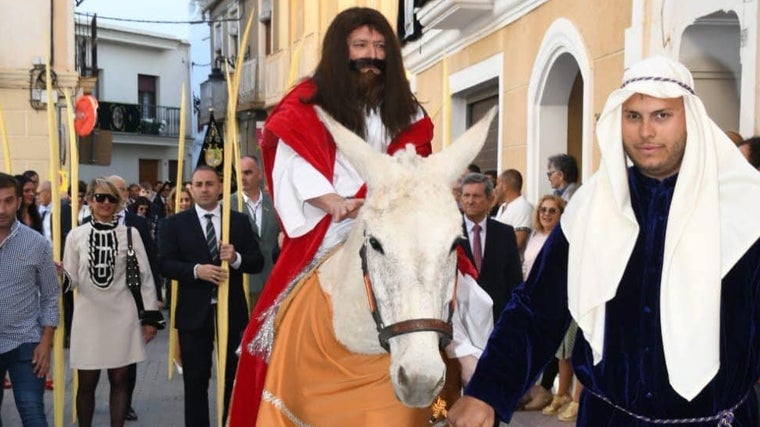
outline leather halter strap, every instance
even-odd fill
[[[444,348],[451,342],[453,334],[452,320],[453,314],[456,304],[456,294],[458,283],[458,279],[455,272],[454,287],[452,298],[449,302],[448,317],[446,321],[435,318],[430,318],[410,319],[397,322],[387,326],[383,322],[376,299],[371,280],[369,276],[366,253],[366,239],[360,250],[360,254],[365,288],[371,313],[377,327],[379,343],[386,351],[390,352],[390,346],[388,340],[393,337],[410,333],[426,331],[438,332],[439,336],[439,347]]]

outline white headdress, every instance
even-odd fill
[[[594,362],[598,363],[603,357],[606,302],[614,297],[640,230],[631,205],[621,130],[622,104],[631,96],[637,93],[659,98],[683,97],[686,117],[687,142],[669,213],[665,242],[660,295],[661,328],[666,365],[671,385],[677,393],[688,400],[693,399],[714,377],[720,367],[720,309],[721,279],[760,236],[760,175],[747,162],[720,128],[709,118],[701,101],[694,93],[692,75],[682,64],[664,57],[651,57],[636,64],[625,72],[622,87],[610,94],[597,126],[597,138],[600,146],[601,163],[598,171],[575,195],[562,219],[563,230],[569,242],[568,277],[568,301],[570,312],[582,330],[594,354]]]

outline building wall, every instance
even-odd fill
[[[374,8],[382,12],[395,28],[398,0],[320,0],[316,1],[304,0],[272,0],[275,40],[273,53],[265,58],[263,71],[265,106],[270,109],[280,100],[290,86],[302,78],[311,75],[319,60],[323,35],[335,16],[344,9],[356,6]]]
[[[546,156],[568,150],[558,143],[541,139],[540,134],[558,130],[553,123],[537,124],[539,114],[558,117],[566,123],[569,112],[567,106],[553,111],[551,77],[558,59],[562,54],[571,55],[580,66],[584,81],[584,112],[579,150],[583,153],[579,166],[583,176],[588,176],[598,165],[598,151],[594,143],[593,131],[594,117],[601,112],[607,94],[618,85],[623,71],[625,30],[631,23],[631,2],[627,0],[612,1],[604,0],[551,0],[542,3],[527,13],[486,34],[476,36],[466,45],[444,53],[440,60],[428,61],[415,59],[421,66],[413,71],[417,95],[431,115],[436,126],[433,149],[438,149],[449,142],[443,140],[445,123],[450,120],[450,141],[462,133],[466,126],[466,117],[454,102],[448,115],[443,107],[444,79],[448,79],[450,92],[455,98],[457,88],[451,88],[451,84],[466,78],[464,71],[472,68],[472,78],[477,84],[478,65],[500,59],[490,69],[497,68],[500,103],[500,120],[498,169],[515,168],[523,173],[525,180],[525,190],[533,200],[549,190],[545,175]],[[419,42],[405,48],[405,53],[419,49]],[[569,94],[573,81],[568,77],[566,83]],[[558,133],[558,139],[565,136],[567,130]],[[579,116],[570,110],[571,117]]]
[[[10,147],[12,173],[20,173],[27,169],[37,170],[43,180],[49,179],[49,145],[47,119],[45,110],[37,111],[31,107],[29,99],[29,70],[36,64],[43,64],[51,54],[51,34],[50,21],[52,4],[53,23],[52,40],[53,44],[52,69],[56,74],[59,86],[66,90],[73,90],[77,83],[77,76],[74,70],[74,39],[73,0],[30,0],[5,3],[0,17],[0,27],[5,29],[0,49],[0,107],[4,113]],[[0,149],[0,170],[5,171],[4,151]]]
[[[722,128],[740,132],[745,138],[760,133],[760,118],[757,114],[758,109],[756,89],[760,80],[758,73],[758,0],[727,0],[719,2],[711,0],[633,0],[634,19],[626,35],[626,65],[649,55],[661,54],[681,60],[694,74],[697,93],[702,97],[707,110]]]
[[[595,123],[610,92],[618,87],[625,67],[641,58],[655,54],[663,54],[686,62],[697,79],[696,86],[709,110],[719,122],[736,125],[744,136],[760,133],[760,120],[757,116],[758,53],[757,0],[672,0],[495,0],[488,17],[468,22],[453,30],[428,28],[422,39],[405,45],[404,56],[413,90],[436,124],[434,148],[439,149],[464,131],[467,125],[466,108],[467,95],[484,84],[495,85],[499,96],[498,137],[498,169],[516,168],[525,175],[525,192],[534,200],[549,190],[545,175],[547,155],[568,151],[579,157],[582,179],[590,176],[599,165],[599,154],[594,133]],[[322,36],[334,16],[342,9],[355,5],[379,8],[395,26],[398,1],[347,1],[289,2],[285,0],[274,0],[275,50],[266,60],[264,79],[266,106],[272,107],[295,79],[309,75],[318,61]],[[309,10],[308,16],[320,17],[300,22],[298,14]],[[562,97],[571,98],[572,105],[562,104]],[[581,81],[573,80],[573,73],[580,73]],[[702,25],[695,34],[696,23]]]
[[[157,106],[180,107],[182,84],[189,85],[189,72],[190,66],[189,43],[166,36],[138,40],[142,43],[161,43],[160,47],[153,47],[140,44],[130,44],[135,33],[127,31],[99,28],[98,53],[98,66],[103,72],[100,78],[99,86],[102,90],[99,97],[101,101],[131,103],[138,103],[138,74],[158,76],[157,95]],[[190,88],[186,87],[188,95]]]
[[[129,183],[138,183],[139,161],[141,159],[159,160],[160,180],[176,180],[174,176],[168,177],[169,160],[176,160],[177,155],[177,151],[176,147],[161,146],[150,146],[134,144],[114,144],[112,151],[112,158],[111,165],[107,166],[102,166],[81,164],[79,169],[80,179],[87,182],[93,178],[101,176],[109,176],[115,174],[121,176]],[[190,153],[186,151],[185,163],[187,171],[190,160]]]
[[[193,134],[190,83],[190,47],[187,42],[168,35],[135,30],[109,25],[99,26],[98,55],[98,66],[101,71],[99,101],[138,104],[138,74],[157,76],[156,105],[164,107],[180,108],[182,85],[186,90],[186,136],[184,177],[187,178],[192,167],[189,163]],[[128,181],[137,181],[139,159],[160,159],[157,180],[176,180],[176,176],[169,176],[169,161],[178,159],[178,138],[114,132],[111,150],[111,162],[109,166],[80,165],[80,176],[86,180],[97,176],[115,174],[122,176]]]

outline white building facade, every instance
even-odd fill
[[[93,92],[99,101],[98,118],[95,131],[91,137],[80,138],[80,178],[85,181],[93,177],[115,174],[122,176],[128,182],[176,180],[182,86],[186,89],[185,127],[185,165],[189,164],[193,130],[190,79],[190,46],[187,41],[167,35],[140,30],[130,29],[99,22],[97,26],[97,58],[92,68],[97,67],[97,82]]]

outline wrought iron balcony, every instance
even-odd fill
[[[137,104],[132,104],[105,102],[99,102],[98,113],[98,128],[102,130],[111,130],[111,131],[170,137],[179,137],[180,108],[151,105],[145,106]]]

